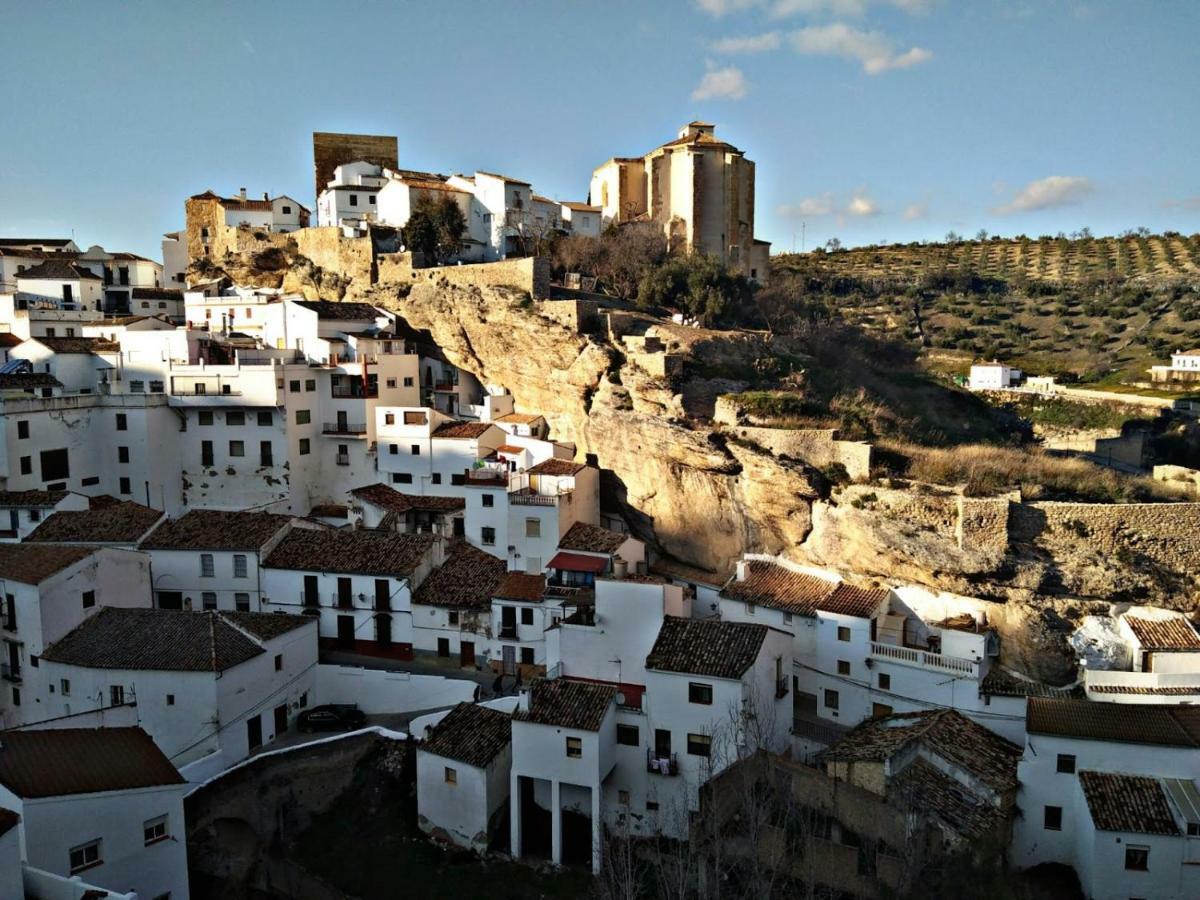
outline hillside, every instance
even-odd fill
[[[1200,345],[1200,235],[1165,234],[1101,238],[992,239],[939,244],[896,245],[777,256],[772,263],[775,277],[797,276],[807,296],[823,298],[846,319],[875,334],[895,338],[915,346],[971,357],[1004,358],[1031,372],[1076,376],[1085,380],[1128,381],[1145,380],[1144,370],[1176,349]]]

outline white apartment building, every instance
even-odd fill
[[[104,608],[55,642],[42,656],[43,677],[57,688],[46,704],[51,718],[77,715],[127,703],[136,703],[138,721],[174,765],[182,765],[218,751],[229,766],[285,733],[292,720],[313,696],[318,653],[315,621],[308,617],[226,612],[195,613],[162,610]]]
[[[447,198],[459,206],[468,225],[463,235],[456,261],[467,262],[482,262],[485,257],[487,244],[479,235],[479,228],[474,233],[469,226],[474,200],[472,191],[466,184],[452,185],[442,176],[425,172],[385,170],[387,180],[376,197],[379,222],[398,228],[403,228],[416,207],[425,202]],[[433,264],[435,260],[425,260],[425,264]]]
[[[990,363],[976,364],[971,365],[968,383],[969,389],[973,391],[989,391],[1006,390],[1016,385],[1021,381],[1022,375],[1020,370],[994,361]]]
[[[603,227],[601,207],[577,202],[564,201],[560,203],[563,227],[569,234],[596,237],[600,235]]]
[[[0,238],[0,294],[15,294],[17,275],[27,269],[37,266],[49,256],[57,255],[63,258],[71,258],[80,252],[80,248],[72,240],[63,238],[52,239]]]
[[[10,350],[11,359],[26,359],[36,372],[47,372],[61,383],[65,393],[91,393],[100,391],[100,386],[109,382],[116,367],[120,345],[113,341],[74,334],[77,329],[69,327],[65,336],[50,335],[30,338]]]
[[[45,544],[0,544],[0,591],[3,597],[3,616],[0,622],[0,676],[6,684],[0,696],[0,710],[5,728],[42,721],[56,714],[49,709],[55,688],[38,662],[45,649],[104,607],[150,607],[149,563],[144,554],[119,549]]]
[[[505,439],[505,434],[498,426],[480,422],[462,422],[427,407],[389,407],[381,405],[375,409],[375,430],[378,442],[378,471],[397,490],[418,495],[463,496],[468,477],[499,481],[502,474],[493,467],[485,467],[481,461],[492,455]]]
[[[352,235],[377,218],[378,197],[380,190],[388,180],[380,166],[364,161],[354,161],[337,166],[334,170],[334,176],[319,195],[317,206],[318,226],[342,227]]]
[[[150,557],[154,607],[168,610],[261,612],[264,591],[261,564],[292,527],[318,529],[319,525],[280,514],[196,509],[162,523],[141,543],[140,549]]]
[[[305,615],[317,620],[321,646],[368,655],[404,660],[413,658],[413,593],[442,560],[442,540],[431,534],[399,534],[387,531],[316,531],[296,529],[288,533],[263,560],[264,610]]]
[[[188,899],[189,893],[183,797],[190,787],[150,737],[140,728],[61,729],[4,732],[4,749],[0,756],[0,806],[18,813],[21,852],[28,867],[65,879],[78,879],[75,889],[91,884],[121,897]],[[43,878],[32,881],[41,887],[53,879]],[[64,893],[53,896],[84,896]]]
[[[1020,785],[1017,802],[1022,814],[1015,822],[1009,860],[1018,870],[1049,861],[1074,866],[1083,878],[1095,854],[1099,832],[1108,831],[1103,820],[1097,823],[1094,809],[1085,800],[1079,782],[1083,772],[1142,775],[1193,782],[1200,776],[1200,708],[1178,705],[1128,705],[1080,700],[1029,698],[1024,752],[1018,767]],[[1119,896],[1169,897],[1195,895],[1195,885],[1183,891],[1177,855],[1161,871],[1152,852],[1147,871],[1160,873],[1161,880],[1136,876],[1142,887]],[[1135,798],[1116,795],[1112,799],[1134,811]],[[1104,855],[1114,855],[1113,840],[1109,837]],[[1129,839],[1132,846],[1148,846],[1141,837]],[[1123,874],[1111,887],[1128,887]],[[1129,870],[1146,872],[1146,867]]]
[[[436,840],[482,853],[486,851],[499,828],[508,804],[512,754],[511,736],[512,720],[508,713],[477,704],[459,703],[434,726],[432,733],[417,746],[417,776],[418,826]]]

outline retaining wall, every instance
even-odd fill
[[[314,689],[318,704],[337,703],[356,703],[365,714],[396,714],[452,706],[460,701],[472,702],[477,685],[474,681],[435,676],[333,665],[318,665]]]

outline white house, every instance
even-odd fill
[[[318,196],[317,210],[318,226],[344,227],[356,232],[363,224],[377,220],[377,198],[380,190],[388,180],[380,166],[364,161],[354,161],[337,166],[334,170],[334,176]]]
[[[35,372],[43,371],[52,375],[62,384],[66,393],[93,393],[101,390],[101,385],[109,383],[120,349],[120,344],[101,338],[91,338],[73,334],[77,330],[69,327],[67,336],[43,336],[30,338],[11,350],[11,358],[29,360]]]
[[[419,495],[462,496],[469,477],[499,478],[502,473],[481,465],[480,460],[492,454],[505,441],[505,434],[499,427],[487,423],[458,421],[433,409],[379,406],[375,411],[375,427],[378,443],[378,470],[398,490]]]
[[[602,228],[602,208],[584,203],[564,201],[561,205],[561,214],[563,226],[570,234],[595,237],[600,235]]]
[[[57,688],[45,706],[53,718],[75,715],[134,702],[139,723],[174,764],[183,765],[219,750],[228,766],[285,733],[292,719],[309,701],[314,689],[317,660],[316,623],[308,617],[226,612],[196,613],[161,610],[104,608],[53,644],[43,655],[41,667],[48,682]]]
[[[288,533],[263,560],[263,610],[309,615],[318,621],[321,646],[388,658],[411,659],[414,644],[412,594],[442,559],[442,541],[431,534],[399,534],[383,530],[317,531],[296,529]]]
[[[47,677],[38,659],[50,645],[104,607],[146,607],[150,606],[148,559],[141,553],[119,549],[45,544],[0,544],[0,591],[3,595],[3,617],[0,623],[0,676],[9,688],[0,695],[0,709],[5,727],[46,720],[57,713],[50,711],[55,685]]]
[[[140,544],[140,549],[149,554],[153,575],[154,606],[161,609],[208,611],[213,610],[260,611],[263,592],[261,562],[284,537],[294,521],[290,516],[265,513],[197,509],[162,523]],[[319,528],[313,523],[297,523],[297,527]]]
[[[1177,705],[1128,705],[1080,700],[1032,698],[1028,699],[1025,748],[1017,770],[1020,784],[1017,803],[1023,813],[1015,822],[1009,860],[1019,869],[1050,862],[1072,865],[1083,875],[1079,855],[1090,856],[1093,850],[1079,843],[1090,841],[1089,807],[1080,803],[1079,773],[1086,771],[1102,773],[1141,773],[1163,778],[1193,780],[1200,776],[1200,707]],[[1163,896],[1150,886],[1146,891],[1121,896]]]
[[[524,677],[546,673],[546,632],[564,618],[562,598],[546,595],[546,575],[508,572],[495,590],[491,606],[491,647],[489,656],[493,669],[505,675],[515,675],[519,670]]]
[[[17,274],[17,302],[25,304],[49,303],[58,309],[100,311],[104,310],[104,278],[80,262],[70,259],[50,258]]]
[[[488,849],[507,809],[512,757],[511,733],[512,723],[510,714],[481,705],[458,703],[433,729],[432,733],[416,747],[418,827],[438,840],[483,853]]]
[[[1022,371],[994,361],[990,363],[972,364],[970,371],[968,385],[970,390],[974,391],[1005,390],[1016,385],[1021,381]]]
[[[0,525],[8,525],[1,534],[4,540],[21,540],[40,525],[50,515],[59,510],[84,510],[88,508],[88,499],[84,495],[66,491],[23,490],[19,491],[0,491]]]
[[[403,533],[427,532],[445,537],[465,537],[464,498],[403,493],[380,482],[351,490],[351,508],[356,526],[372,529],[376,528]]]
[[[412,616],[413,650],[464,668],[476,668],[490,657],[491,617],[491,601],[507,569],[503,561],[460,540],[448,549],[444,562],[427,576],[413,595]]]
[[[643,543],[632,536],[580,521],[572,525],[558,541],[558,552],[553,555],[547,565],[551,572],[548,583],[556,587],[578,588],[592,586],[598,576],[628,573],[641,573],[645,566],[645,548]]]
[[[446,198],[458,205],[467,223],[471,221],[473,200],[472,191],[463,186],[450,185],[441,175],[412,171],[398,172],[387,170],[388,179],[378,193],[377,200],[379,222],[398,228],[404,228],[415,207],[424,202]],[[457,260],[465,262],[477,262],[483,259],[486,242],[469,228],[464,234]],[[434,260],[424,260],[428,264],[433,264]]]
[[[116,895],[187,900],[189,893],[183,797],[190,787],[150,737],[140,728],[63,729],[5,731],[0,759],[0,806],[18,813],[22,853],[27,866],[65,879],[78,876],[81,882],[109,890]]]
[[[94,546],[110,546],[133,550],[164,518],[164,512],[133,502],[120,500],[112,502],[95,502],[87,509],[76,510],[64,509],[53,512],[24,539],[30,543],[68,544]]]
[[[1129,671],[1088,668],[1083,671],[1088,699],[1114,703],[1200,703],[1200,637],[1191,623],[1181,614],[1165,610],[1145,609],[1126,613],[1118,619],[1117,632],[1124,640],[1130,665]]]
[[[186,274],[188,266],[186,235],[182,230],[163,234],[162,246],[163,268],[163,285],[180,289],[187,287]]]

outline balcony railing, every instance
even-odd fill
[[[331,387],[331,397],[338,399],[372,399],[378,397],[378,389],[363,391],[361,386],[351,388],[343,386],[335,385]]]
[[[515,625],[509,626],[502,625],[499,630],[499,635],[500,639],[517,640],[517,628]]]
[[[301,605],[304,610],[315,610],[319,608],[319,596],[315,594],[310,594],[306,592],[302,592],[300,596],[301,598]]]
[[[13,665],[8,663],[4,663],[0,665],[0,678],[9,682],[20,683],[22,680],[21,667],[18,665]]]
[[[936,669],[976,677],[979,673],[979,661],[954,657],[919,649],[875,642],[871,642],[871,656],[905,664]]]
[[[340,609],[353,609],[353,595],[345,596],[335,593],[332,597],[334,607]]]
[[[556,506],[559,502],[561,495],[555,494],[538,494],[530,491],[509,492],[509,500],[512,505],[544,506],[549,507]]]
[[[647,771],[653,774],[668,776],[675,776],[679,774],[677,753],[662,754],[647,748]]]
[[[338,454],[336,457],[336,464],[339,466],[350,466],[350,457],[347,455]]]
[[[437,382],[432,389],[436,392],[457,392],[459,384],[450,382]]]
[[[332,423],[327,422],[323,424],[323,432],[327,434],[350,434],[361,435],[367,433],[367,427],[365,423],[336,422]]]

